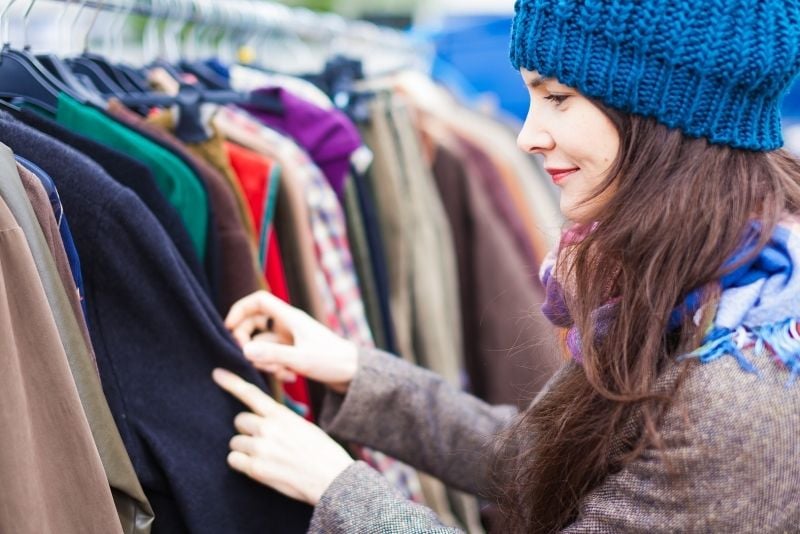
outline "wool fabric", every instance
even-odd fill
[[[516,0],[509,56],[514,67],[534,70],[544,77],[551,77],[615,109],[653,118],[671,128],[677,128],[690,137],[705,138],[711,143],[758,151],[773,150],[783,145],[779,110],[781,99],[800,70],[800,0]]]

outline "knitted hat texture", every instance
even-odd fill
[[[510,56],[513,67],[534,70],[544,77],[551,77],[615,109],[650,117],[691,137],[705,137],[712,143],[759,151],[776,149],[783,145],[779,111],[781,99],[800,70],[800,0],[516,0]]]

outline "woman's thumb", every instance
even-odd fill
[[[295,347],[261,340],[254,340],[244,345],[243,350],[245,357],[255,364],[279,364],[294,370],[298,362],[297,350]]]

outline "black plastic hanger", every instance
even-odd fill
[[[256,93],[249,94],[232,91],[218,91],[206,90],[193,85],[181,84],[180,93],[174,96],[158,93],[129,94],[118,98],[122,103],[129,107],[157,107],[166,108],[177,105],[179,109],[179,119],[175,132],[177,137],[185,142],[197,143],[207,140],[208,136],[201,119],[200,106],[204,103],[212,103],[222,105],[243,105],[276,114],[283,112],[283,103],[272,95]]]
[[[119,72],[126,76],[131,83],[138,89],[138,92],[147,92],[151,90],[150,86],[147,80],[146,75],[136,68],[126,64],[121,63],[116,65]]]
[[[21,108],[15,105],[11,102],[1,99],[0,100],[0,109],[6,111],[15,115],[21,112]]]
[[[54,77],[58,79],[76,93],[80,95],[83,99],[96,105],[102,106],[102,100],[96,89],[85,82],[85,79],[79,79],[72,71],[62,58],[54,54],[36,54],[37,59],[43,67],[47,69]]]
[[[81,56],[65,60],[74,74],[88,77],[96,88],[104,94],[120,97],[126,94],[125,90],[101,68],[91,60]]]
[[[83,98],[50,73],[35,57],[27,51],[14,49],[6,43],[0,52],[0,98],[13,99],[33,104],[55,115],[58,104],[58,95],[62,92],[82,102],[86,102]]]
[[[121,90],[127,93],[140,91],[139,87],[133,84],[127,76],[119,70],[116,66],[109,63],[105,57],[99,54],[88,52],[83,53],[80,57],[85,60],[92,62],[112,80],[116,83]]]

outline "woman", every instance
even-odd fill
[[[800,468],[800,385],[791,382],[800,371],[800,223],[800,163],[781,150],[779,101],[800,68],[800,5],[799,1],[517,0],[510,57],[530,90],[531,107],[518,142],[524,151],[540,155],[561,192],[561,210],[572,223],[541,273],[546,289],[545,314],[562,330],[569,360],[527,410],[518,416],[509,407],[492,407],[448,387],[434,375],[379,352],[359,350],[298,311],[263,293],[248,297],[233,308],[226,322],[254,365],[287,380],[299,373],[330,386],[320,424],[333,435],[380,449],[459,488],[497,500],[503,519],[499,532],[743,531],[782,532],[800,529]],[[326,435],[229,373],[215,370],[215,380],[255,412],[238,416],[229,465],[287,494],[315,505],[312,532],[449,532],[428,509],[402,500],[368,465],[354,461]],[[253,338],[253,333],[268,326],[270,332]]]

